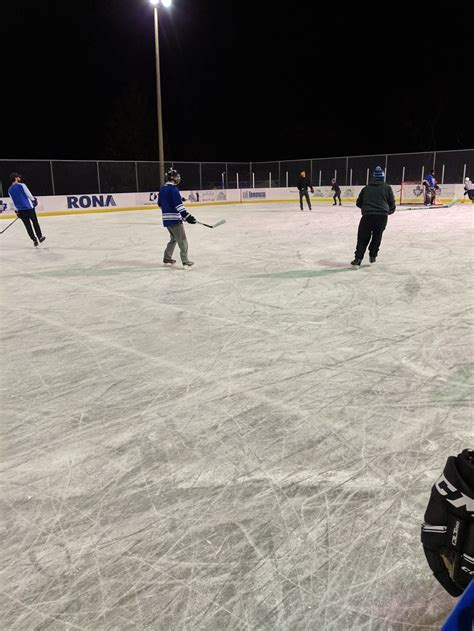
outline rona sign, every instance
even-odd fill
[[[81,208],[85,209],[89,208],[117,206],[117,205],[112,195],[82,195],[80,196],[67,196],[67,207],[70,209],[76,209]]]

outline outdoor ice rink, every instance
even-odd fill
[[[198,225],[186,227],[194,269],[168,268],[161,263],[167,236],[158,210],[41,218],[46,243],[35,250],[19,221],[0,237],[2,329],[2,498],[0,628],[10,631],[88,630],[227,631],[232,630],[437,631],[455,602],[432,577],[418,539],[429,492],[449,456],[474,445],[474,425],[471,411],[473,376],[473,204],[460,204],[449,209],[399,211],[390,217],[377,264],[350,270],[360,212],[356,207],[315,206],[312,213],[299,211],[298,204],[261,204],[191,208],[193,216],[210,223],[225,218],[228,222],[214,231]]]

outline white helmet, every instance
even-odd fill
[[[471,178],[467,177],[466,176],[465,181],[470,181],[470,179]]]

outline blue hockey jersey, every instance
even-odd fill
[[[432,175],[430,174],[425,176],[425,180],[430,188],[435,188],[437,185],[437,181],[435,177]]]
[[[14,183],[9,187],[8,192],[17,211],[30,210],[34,207],[32,201],[36,200],[27,187],[24,183]]]
[[[180,193],[176,185],[171,182],[166,182],[160,189],[157,202],[162,211],[163,225],[166,227],[176,225],[183,222],[189,214],[183,205]]]

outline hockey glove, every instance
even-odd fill
[[[311,193],[314,194],[314,189],[315,188],[311,187]]]
[[[192,215],[188,214],[186,217],[186,221],[191,224],[196,224],[196,220]]]
[[[425,514],[425,522],[422,526],[421,539],[427,560],[436,578],[450,595],[457,597],[464,591],[474,574],[474,451],[464,450],[460,455],[448,458],[443,473],[432,488],[431,495]]]
[[[187,199],[188,198],[181,197],[182,202],[185,202]]]
[[[36,197],[32,202],[32,204],[34,208],[38,206],[38,201]]]

